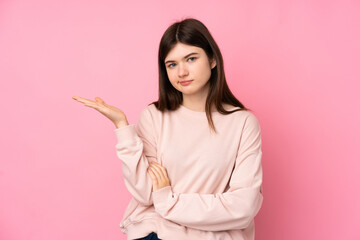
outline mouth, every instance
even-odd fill
[[[189,85],[193,80],[183,80],[185,81],[180,81],[180,84],[183,86]]]

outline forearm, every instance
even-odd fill
[[[126,118],[124,121],[116,122],[115,125],[116,129],[126,126],[130,125],[129,124]]]
[[[183,194],[173,193],[170,187],[166,187],[152,193],[155,209],[162,217],[177,223],[181,225],[205,231],[224,231],[232,229],[245,229],[252,221],[262,205],[263,197],[260,191],[259,187],[244,189],[238,189],[231,192],[227,192],[220,194]]]
[[[118,143],[116,145],[116,153],[118,157],[122,162],[122,170],[125,184],[128,190],[136,200],[140,203],[144,205],[152,205],[152,185],[151,180],[147,173],[148,164],[150,156],[146,156],[144,153],[144,148],[143,143],[140,138],[136,134],[135,129],[133,125],[129,125],[129,126],[116,129],[115,130],[116,135],[118,139]]]

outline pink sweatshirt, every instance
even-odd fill
[[[223,115],[217,112],[212,113],[214,123],[218,133],[211,132],[208,123],[205,112],[194,111],[183,106],[174,111],[162,112],[156,109],[155,105],[151,104],[142,110],[137,125],[131,124],[114,130],[117,138],[116,153],[118,157],[122,162],[122,170],[126,187],[133,197],[130,201],[120,224],[121,231],[127,235],[128,239],[142,238],[152,232],[156,232],[159,238],[165,240],[229,240],[254,239],[255,231],[254,218],[260,209],[263,201],[262,186],[262,169],[261,160],[262,154],[260,125],[255,115],[248,111],[238,111],[228,115]],[[147,170],[151,161],[155,161],[166,168],[171,185],[152,192],[152,182]],[[232,107],[226,110],[236,109]]]

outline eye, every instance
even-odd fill
[[[170,64],[167,66],[170,68],[172,68],[172,66],[174,63]]]
[[[196,57],[192,57],[187,60],[191,59],[194,59],[195,61]]]

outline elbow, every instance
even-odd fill
[[[136,198],[134,197],[136,201],[140,204],[144,206],[149,206],[153,205],[153,203],[152,199],[148,200],[150,199],[142,199]]]
[[[259,193],[257,198],[254,200],[253,200],[251,204],[249,204],[245,211],[242,213],[244,213],[239,219],[239,229],[243,229],[247,228],[252,224],[255,217],[258,213],[262,205],[263,200],[263,196],[262,193]]]
[[[253,221],[255,216],[253,213],[254,212],[251,212],[247,213],[248,214],[242,216],[242,217],[238,219],[238,224],[236,228],[237,229],[244,229],[248,228]]]
[[[153,205],[152,196],[153,195],[146,195],[148,196],[141,195],[137,192],[135,192],[131,193],[131,194],[136,201],[140,204],[146,206],[148,206]]]
[[[137,187],[132,185],[127,181],[125,181],[125,185],[127,189],[129,192],[138,203],[142,205],[147,206],[153,205],[152,194],[152,193],[151,189],[141,188],[137,188]]]
[[[136,201],[140,204],[144,206],[149,206],[153,205],[152,195],[151,194],[146,196],[138,194],[137,192],[133,193],[132,195]]]

